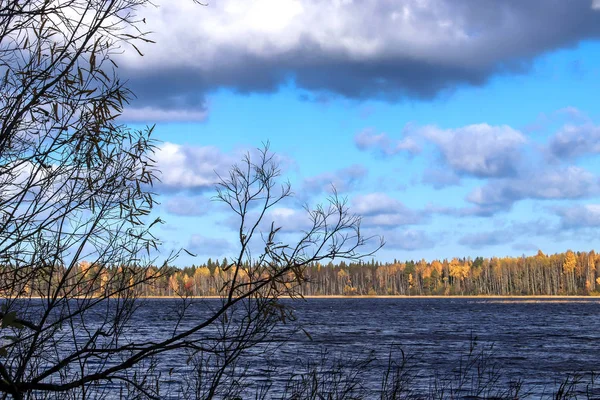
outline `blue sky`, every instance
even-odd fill
[[[133,127],[156,123],[155,137],[162,141],[156,156],[163,180],[155,188],[160,204],[154,212],[167,222],[156,231],[167,249],[185,248],[199,255],[195,259],[184,253],[176,263],[181,266],[236,254],[232,217],[220,203],[211,200],[217,172],[223,173],[246,152],[268,141],[280,160],[284,178],[289,179],[296,197],[267,216],[291,231],[302,228],[303,205],[323,201],[332,184],[348,199],[351,210],[362,215],[364,232],[385,236],[386,246],[376,256],[379,261],[532,254],[540,249],[546,253],[595,249],[600,230],[600,117],[597,96],[600,91],[600,14],[597,3],[589,0],[468,1],[460,0],[353,1],[349,0],[227,0],[211,2],[205,7],[181,0],[142,10],[156,44],[143,46],[144,58],[127,51],[121,58],[120,72],[138,96],[121,118]]]

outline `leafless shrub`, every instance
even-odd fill
[[[275,325],[290,315],[278,301],[279,296],[297,296],[296,288],[303,280],[303,268],[310,262],[337,257],[357,258],[366,240],[360,232],[360,218],[349,214],[344,202],[334,195],[327,207],[310,211],[312,226],[296,243],[282,244],[276,220],[265,232],[259,229],[268,209],[291,193],[288,184],[275,193],[279,170],[267,148],[254,161],[248,157],[221,182],[218,197],[240,216],[239,253],[224,275],[221,302],[202,320],[189,323],[188,302],[180,303],[175,323],[169,335],[137,338],[129,334],[134,316],[139,310],[138,296],[164,277],[175,254],[158,263],[155,251],[160,243],[150,229],[161,220],[148,219],[155,203],[152,187],[158,173],[152,155],[156,145],[151,136],[152,128],[133,130],[116,122],[132,94],[118,78],[113,56],[123,51],[138,51],[139,41],[150,41],[136,10],[152,3],[148,0],[8,0],[0,2],[0,292],[1,298],[0,393],[15,398],[95,398],[108,393],[125,397],[161,398],[165,393],[157,383],[169,379],[156,365],[164,353],[181,352],[209,362],[212,372],[206,397],[215,397],[226,378],[225,373],[245,350],[265,340]],[[264,251],[252,257],[250,243],[262,239]],[[260,210],[256,219],[248,213],[251,209]]]

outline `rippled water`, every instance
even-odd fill
[[[299,323],[311,336],[312,340],[302,333],[295,334],[270,357],[271,364],[280,374],[293,372],[308,360],[316,361],[326,348],[331,358],[354,359],[365,357],[372,351],[376,358],[369,366],[373,386],[380,383],[390,349],[399,347],[410,356],[421,377],[447,373],[458,366],[461,357],[466,355],[471,340],[476,337],[477,349],[490,349],[494,360],[501,369],[504,381],[522,379],[533,392],[546,391],[571,373],[597,371],[600,367],[600,299],[541,300],[432,298],[428,299],[353,298],[337,299],[311,299],[289,303],[294,309]],[[150,300],[145,312],[138,314],[140,334],[148,335],[169,327],[168,319],[162,311],[172,305],[172,300]],[[260,376],[264,373],[262,361],[250,359],[250,375]],[[178,360],[172,359],[164,366],[175,365]]]
[[[466,347],[471,337],[476,337],[481,345],[493,344],[495,356],[507,369],[538,376],[545,372],[570,372],[600,368],[600,300],[539,301],[458,299],[317,299],[302,304],[295,304],[299,320],[311,334],[315,342],[344,351],[355,351],[361,349],[378,349],[394,344],[399,345],[409,353],[434,362],[453,357]]]
[[[477,342],[476,349],[489,349],[493,360],[501,370],[503,385],[521,379],[533,398],[551,391],[570,374],[600,370],[600,299],[592,298],[564,300],[449,298],[332,298],[285,301],[295,312],[297,320],[291,327],[301,326],[309,335],[301,331],[281,336],[292,329],[283,329],[275,332],[275,341],[270,346],[274,351],[265,353],[263,348],[250,352],[243,361],[247,364],[249,382],[265,381],[268,370],[272,380],[281,385],[290,374],[303,372],[307,362],[318,363],[326,350],[330,360],[337,359],[350,365],[352,361],[371,359],[367,369],[361,373],[366,385],[373,388],[379,387],[391,350],[398,357],[400,348],[411,358],[409,364],[416,376],[415,385],[422,389],[431,384],[432,377],[452,374],[464,359],[473,340]],[[180,300],[168,299],[147,299],[135,315],[127,335],[130,339],[158,340],[169,336],[177,319],[176,309]],[[174,369],[172,384],[186,372],[185,356],[181,354],[166,354],[161,357],[159,367],[164,376],[170,376]],[[190,314],[180,328],[191,327],[219,305],[220,300],[197,300],[189,309]],[[600,398],[600,391],[596,388],[592,398]]]

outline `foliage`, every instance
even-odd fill
[[[297,289],[302,296],[318,295],[323,296],[346,295],[516,295],[595,295],[600,287],[600,259],[594,251],[576,253],[569,251],[548,256],[543,254],[529,257],[511,257],[486,259],[479,257],[473,260],[467,258],[447,260],[384,263],[373,261],[367,262],[311,263],[303,272],[304,284]],[[213,296],[228,276],[219,263],[209,259],[206,263],[169,271],[169,277],[162,277],[162,281],[167,279],[177,282],[178,291],[174,291],[165,285],[146,286],[141,294],[160,296],[183,294],[189,296]]]

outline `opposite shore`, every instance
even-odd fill
[[[590,295],[503,295],[354,295],[350,296],[342,295],[309,295],[296,298],[301,299],[509,299],[554,300],[583,299],[600,300],[600,296]],[[179,299],[183,297],[179,296],[138,296],[138,298],[145,299]],[[220,296],[188,296],[184,298],[201,299],[220,299]]]
[[[340,295],[308,295],[306,296],[297,296],[293,298],[297,300],[324,299],[346,299],[350,300],[387,299],[463,299],[486,300],[504,300],[527,301],[560,301],[583,300],[600,301],[600,296],[596,295],[494,295],[356,295],[352,296]],[[136,299],[160,300],[161,299],[210,299],[214,300],[224,298],[221,296],[135,296]],[[20,299],[44,299],[43,297],[37,296],[25,296]],[[74,296],[72,299],[81,299],[86,298]],[[282,297],[279,299],[290,299],[290,297]],[[0,299],[6,299],[6,298],[0,295]],[[87,297],[94,300],[97,297]]]

